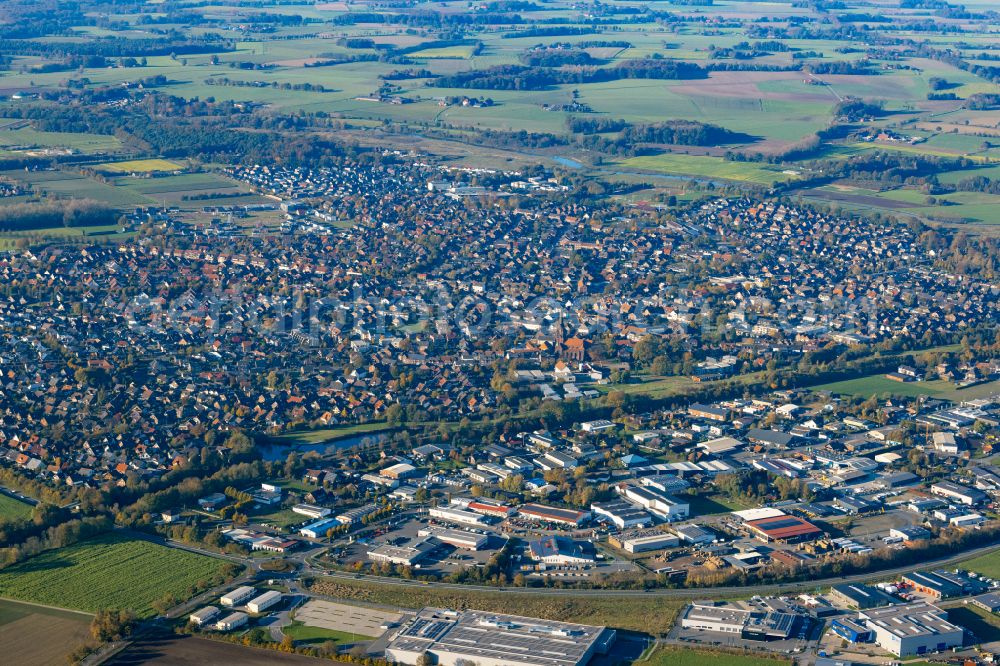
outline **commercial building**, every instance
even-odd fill
[[[433,538],[442,543],[450,545],[455,547],[473,551],[477,551],[485,547],[490,539],[488,535],[471,532],[464,530],[453,529],[431,526],[418,530],[418,536]]]
[[[393,662],[415,666],[425,654],[440,666],[457,666],[474,663],[480,666],[585,666],[594,655],[606,653],[614,642],[615,632],[606,628],[468,610],[459,612],[441,609],[425,608],[402,626],[388,639],[385,650],[386,659]]]
[[[282,598],[282,593],[271,590],[264,593],[248,602],[246,606],[249,611],[253,613],[259,613],[280,602]]]
[[[835,619],[831,622],[830,629],[832,632],[851,643],[864,643],[871,642],[873,638],[873,633],[865,626],[849,618],[844,617]]]
[[[821,529],[801,518],[790,515],[781,515],[749,521],[744,523],[750,533],[766,543],[775,542],[794,542],[810,540],[820,537],[823,533]]]
[[[220,611],[216,606],[207,606],[189,615],[189,622],[197,626],[203,626],[219,615]]]
[[[952,501],[968,506],[973,506],[985,501],[988,497],[984,492],[947,481],[943,481],[931,485],[930,489],[933,494],[940,496]]]
[[[292,512],[314,519],[318,519],[326,517],[332,512],[331,509],[308,504],[299,504],[292,507]]]
[[[681,620],[681,626],[686,629],[692,629],[734,635],[747,640],[769,641],[774,640],[786,640],[797,633],[804,620],[803,616],[792,613],[756,608],[750,609],[728,604],[717,604],[713,602],[694,602],[686,608]]]
[[[417,469],[413,465],[406,463],[398,463],[384,469],[380,470],[379,474],[384,477],[395,480],[400,480],[409,478],[418,475]]]
[[[377,511],[379,506],[373,504],[368,504],[356,508],[350,509],[341,513],[336,516],[336,520],[341,524],[353,524],[361,522],[367,516]]]
[[[615,536],[608,538],[611,544],[630,553],[639,553],[677,547],[681,541],[676,535],[655,530],[649,530],[637,531]]]
[[[686,629],[693,629],[718,633],[741,635],[744,627],[749,618],[750,611],[728,605],[718,605],[713,602],[693,602],[687,607],[681,620],[681,626]]]
[[[969,603],[991,613],[996,613],[1000,612],[1000,594],[994,592],[990,592],[975,597],[969,601]]]
[[[888,535],[893,538],[898,538],[904,541],[908,541],[926,539],[930,539],[931,533],[928,529],[918,525],[906,526],[891,528]]]
[[[962,645],[964,632],[962,628],[949,622],[947,618],[947,612],[930,604],[920,602],[898,606],[861,611],[858,616],[872,632],[874,642],[884,649],[899,657],[903,657],[941,651]]]
[[[239,605],[253,597],[256,592],[255,588],[248,586],[242,586],[227,593],[220,597],[220,603],[224,606],[230,607]]]
[[[606,520],[620,529],[650,525],[652,521],[651,516],[633,504],[622,500],[593,503],[591,509],[595,517],[599,520]]]
[[[688,524],[672,528],[674,533],[683,541],[696,545],[710,543],[717,539],[716,535],[710,530],[701,526],[692,524]]]
[[[556,536],[551,536],[529,542],[528,549],[532,559],[543,564],[552,565],[588,565],[596,562],[596,549],[590,542],[574,540],[566,537]]]
[[[339,527],[344,523],[337,519],[324,518],[304,526],[298,530],[299,534],[308,538],[317,539],[324,538],[329,530],[335,528]]]
[[[417,565],[441,544],[432,538],[420,537],[404,545],[382,544],[368,551],[367,555],[369,559],[375,562],[382,562],[407,566]]]
[[[696,403],[690,405],[687,410],[689,415],[697,418],[724,422],[728,420],[731,414],[729,409],[721,407],[710,406],[702,404]]]
[[[935,572],[921,572],[917,571],[903,576],[902,580],[906,583],[912,585],[915,590],[926,596],[939,600],[960,596],[963,592],[962,585],[946,578]]]
[[[471,511],[485,515],[504,519],[514,514],[513,507],[485,500],[479,499],[468,503],[467,508]]]
[[[463,509],[450,507],[435,507],[430,509],[428,513],[430,517],[447,522],[470,525],[485,525],[486,521],[483,514]]]
[[[877,588],[862,584],[841,584],[832,586],[830,598],[842,607],[860,610],[890,605],[900,601]]]
[[[660,518],[669,522],[673,522],[687,519],[690,514],[690,504],[682,501],[670,495],[651,486],[642,486],[626,485],[619,487],[619,491],[625,498]]]
[[[241,612],[235,612],[218,621],[215,625],[215,628],[219,631],[231,631],[246,625],[248,621],[248,614]]]
[[[548,522],[567,525],[575,527],[579,526],[591,517],[590,512],[548,506],[532,503],[528,503],[519,507],[518,511],[519,515],[527,519],[542,522]]]

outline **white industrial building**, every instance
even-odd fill
[[[207,606],[189,615],[189,622],[195,625],[200,626],[204,625],[219,615],[220,611],[216,606]]]
[[[585,666],[594,655],[606,653],[615,640],[615,631],[600,627],[566,623],[468,610],[459,612],[441,609],[425,608],[397,630],[388,640],[385,651],[386,660],[402,664],[416,665],[424,654],[440,666],[458,666],[475,663],[479,666]]]
[[[690,507],[689,503],[681,501],[670,495],[650,486],[642,486],[626,485],[619,487],[620,494],[625,498],[664,520],[671,522],[686,520],[690,514]]]
[[[943,651],[963,644],[963,629],[949,622],[946,611],[927,603],[918,602],[909,604],[860,611],[858,616],[872,632],[876,644],[899,657],[903,657]]]
[[[477,551],[485,547],[489,540],[489,535],[461,530],[431,526],[418,530],[418,536],[423,537],[431,537],[443,543],[467,550]]]
[[[235,612],[218,621],[215,625],[215,628],[220,631],[231,631],[246,625],[248,621],[248,614],[241,612]]]
[[[220,603],[224,606],[230,607],[239,605],[253,597],[256,592],[255,588],[248,586],[242,586],[227,593],[220,597]]]
[[[382,544],[375,547],[367,552],[368,558],[373,561],[408,566],[416,565],[430,555],[440,544],[435,539],[427,537],[421,537],[402,545]]]
[[[215,623],[215,628],[221,631],[230,631],[245,626],[249,617],[246,613],[232,613]]]
[[[475,512],[457,508],[445,507],[436,507],[430,509],[428,513],[430,517],[445,521],[459,524],[476,525],[485,525],[486,521],[484,516]]]
[[[688,606],[681,620],[682,627],[686,629],[694,629],[719,633],[742,634],[743,630],[750,618],[751,614],[748,610],[726,605],[707,604],[695,602]]]
[[[620,500],[592,503],[591,508],[592,512],[599,520],[603,518],[610,522],[620,529],[645,526],[652,524],[651,516],[631,502]]]
[[[259,613],[276,604],[282,599],[282,593],[272,590],[264,593],[248,602],[246,606],[249,611],[253,613]]]
[[[680,542],[679,537],[673,534],[652,530],[625,534],[615,539],[623,550],[630,553],[639,553],[677,547]]]
[[[298,504],[292,507],[292,512],[314,519],[318,519],[326,517],[331,513],[331,509],[309,504]]]

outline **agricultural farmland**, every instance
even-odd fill
[[[0,642],[6,655],[16,655],[17,666],[47,666],[57,663],[64,663],[68,654],[76,647],[90,640],[89,627],[90,618],[87,614],[53,609],[0,599]]]
[[[153,604],[167,595],[187,596],[192,589],[203,586],[212,579],[219,576],[226,565],[224,561],[118,534],[110,534],[37,556],[0,572],[0,597],[92,612],[100,608],[124,608],[133,610],[142,617],[154,615]]]
[[[183,169],[185,166],[176,162],[162,159],[144,159],[100,164],[96,166],[97,170],[120,173],[141,173],[178,171]]]

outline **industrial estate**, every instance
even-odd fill
[[[1000,660],[1000,5],[939,0],[388,1],[0,0],[0,661],[18,666],[353,663],[362,666],[783,666],[991,664]]]

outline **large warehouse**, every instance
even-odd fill
[[[947,618],[947,612],[935,606],[921,602],[863,611],[858,615],[873,634],[875,643],[884,649],[900,657],[943,651],[955,646],[962,646],[964,633],[963,629],[949,622]]]
[[[468,610],[459,612],[426,607],[402,626],[388,641],[385,651],[385,658],[398,663],[416,665],[422,655],[428,655],[440,666],[455,666],[472,663],[482,666],[583,666],[596,654],[605,654],[615,640],[615,631],[606,628]]]
[[[812,540],[820,537],[824,534],[821,529],[801,518],[790,515],[780,515],[744,522],[750,533],[765,543],[776,542],[792,542]]]

